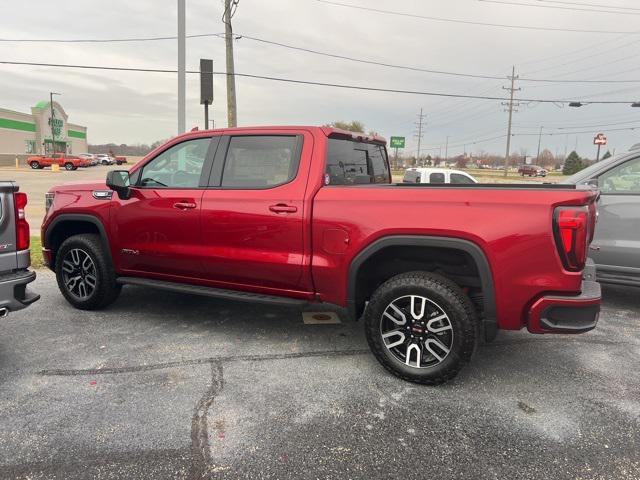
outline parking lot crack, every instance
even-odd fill
[[[226,362],[245,361],[250,361],[254,362],[302,358],[321,357],[335,357],[357,355],[365,355],[369,354],[369,350],[363,349],[355,349],[351,350],[334,350],[303,352],[270,354],[254,355],[232,355],[181,360],[154,364],[131,366],[82,369],[47,369],[38,371],[37,374],[41,376],[71,376],[115,374],[132,373],[178,367],[190,366],[204,364],[208,363],[213,364]]]
[[[210,462],[209,434],[207,425],[209,408],[212,406],[217,395],[222,391],[224,383],[223,374],[223,367],[221,362],[216,362],[211,364],[211,380],[208,388],[195,406],[191,426],[191,445],[192,461],[189,479],[205,478]]]

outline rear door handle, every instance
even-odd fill
[[[270,211],[277,213],[293,213],[297,212],[297,208],[298,207],[284,204],[277,204],[275,205],[271,205],[269,208]]]
[[[197,205],[193,202],[177,202],[172,206],[175,208],[181,210],[195,209]]]

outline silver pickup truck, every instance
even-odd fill
[[[30,252],[29,248],[30,236],[29,226],[25,217],[25,207],[27,203],[27,197],[25,193],[19,191],[18,185],[11,181],[0,181],[0,317],[6,316],[9,312],[22,309],[38,300],[40,296],[31,291],[27,285],[37,278],[35,272],[29,270],[30,262]]]

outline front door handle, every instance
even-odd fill
[[[175,208],[181,210],[195,209],[197,205],[193,202],[177,202],[172,206]]]
[[[297,208],[298,207],[284,204],[277,204],[275,205],[271,205],[269,208],[270,211],[277,213],[293,213],[297,212]]]

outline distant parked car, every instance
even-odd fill
[[[521,165],[518,170],[518,173],[522,175],[546,177],[547,174],[547,170],[537,165]]]
[[[467,173],[460,170],[456,170],[440,168],[411,168],[406,171],[403,179],[403,183],[416,183],[439,184],[473,184],[478,183],[476,179]]]
[[[77,157],[87,160],[90,164],[90,166],[94,166],[98,164],[99,163],[96,155],[88,153],[82,153],[77,155],[79,156]]]
[[[80,167],[89,167],[91,162],[86,159],[62,153],[56,153],[49,155],[38,155],[27,157],[27,163],[33,170],[42,169],[56,164],[68,170],[75,170]]]
[[[115,161],[117,165],[120,165],[128,163],[127,160],[128,159],[124,156],[115,156]]]
[[[566,179],[561,183],[579,185],[590,185],[599,188],[601,194],[598,203],[599,217],[589,255],[595,261],[597,268],[597,277],[601,282],[636,286],[640,286],[640,150],[636,149],[625,154],[609,158],[596,163]]]
[[[114,158],[110,156],[107,154],[98,154],[97,156],[98,162],[102,165],[113,165],[115,162]]]

